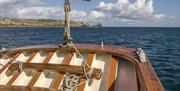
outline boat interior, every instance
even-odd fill
[[[59,71],[57,67],[62,65],[61,64],[81,67],[87,63],[91,68],[101,69],[102,73],[101,77],[97,80],[95,77],[88,80],[84,77],[79,77],[79,79],[76,88],[75,86],[73,91],[160,91],[162,86],[159,81],[152,68],[148,61],[144,64],[139,61],[135,52],[135,49],[129,48],[124,48],[112,46],[106,46],[102,49],[101,45],[76,45],[80,51],[81,57],[77,52],[68,50],[61,48],[56,47],[58,46],[45,46],[43,47],[39,46],[31,47],[19,48],[8,50],[1,52],[0,65],[0,90],[3,91],[60,91],[58,90],[64,91],[64,81],[66,77],[66,72],[63,73]],[[27,68],[21,68],[21,72],[17,69],[11,70],[10,69],[12,65],[18,63],[28,63],[26,64],[21,64],[27,66]],[[151,85],[154,86],[154,82],[157,87],[150,87]],[[140,69],[144,66],[147,68]],[[47,64],[50,66],[42,66]],[[16,66],[20,69],[19,65]],[[148,71],[142,71],[146,69]],[[70,69],[70,71],[72,70],[74,69]],[[85,60],[86,62],[82,61]],[[53,68],[51,67],[56,66]]]

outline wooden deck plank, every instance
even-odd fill
[[[21,73],[20,72],[16,72],[12,78],[8,81],[7,85],[11,86],[13,83],[18,77]],[[25,61],[28,63],[32,62],[31,61],[37,53],[38,52],[33,52],[30,57]]]
[[[9,65],[10,64],[14,61],[15,61],[15,59],[22,53],[17,53],[17,55],[16,53],[14,57],[13,55],[13,57],[5,66],[4,65],[2,69],[0,69],[0,75]]]
[[[116,74],[117,70],[116,72],[117,68],[117,62],[118,64],[117,59],[117,57],[112,56],[111,63],[109,71],[110,73],[109,74],[108,81],[106,87],[107,85],[107,90],[105,91],[114,91],[115,84]]]
[[[64,76],[63,74],[58,74],[55,81],[53,88],[57,90],[58,90],[60,84]],[[73,53],[68,53],[68,54],[64,60],[63,59],[63,64],[70,64],[71,61],[73,57]]]
[[[36,72],[36,73],[33,77],[28,84],[28,86],[34,86],[34,85],[40,76],[42,72]],[[43,63],[48,63],[53,55],[55,53],[53,52],[49,52],[47,56],[44,60]]]
[[[87,63],[90,67],[91,66],[94,58],[95,54],[92,54],[92,53],[88,55],[87,59]],[[77,91],[84,91],[85,85],[87,83],[80,85],[77,89]],[[85,81],[87,79],[81,78],[80,81],[80,83]]]
[[[116,85],[115,87],[115,91],[138,91],[138,87],[137,78],[136,69],[134,64],[124,59],[120,58],[119,60],[118,67],[118,71],[117,71],[118,73],[115,85]]]

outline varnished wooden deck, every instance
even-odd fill
[[[148,60],[148,58],[146,63],[142,63],[137,59],[137,55],[135,53],[135,49],[115,46],[104,46],[102,50],[101,45],[83,44],[76,44],[77,47],[83,55],[89,65],[96,68],[101,68],[103,72],[103,77],[99,80],[94,80],[92,85],[88,87],[88,83],[83,84],[78,87],[75,91],[165,91],[154,71],[151,65]],[[69,51],[63,48],[57,47],[59,46],[51,45],[41,46],[35,46],[12,49],[0,53],[0,63],[5,66],[0,65],[0,91],[55,91],[60,90],[64,76],[64,74],[53,72],[46,70],[42,71],[38,71],[33,69],[25,70],[21,73],[19,72],[7,73],[7,70],[11,63],[16,61],[20,61],[28,63],[36,63],[63,64],[76,65],[81,66],[83,64],[82,58],[80,58],[75,51]],[[7,54],[11,58],[6,58],[1,54]],[[81,77],[80,82],[86,81],[85,79]]]

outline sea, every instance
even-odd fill
[[[145,52],[146,54],[149,58],[152,65],[154,69],[161,81],[166,91],[180,91],[180,27],[176,28],[171,28],[165,27],[167,28],[158,27],[154,28],[148,27],[104,27],[99,29],[93,28],[72,28],[71,31],[71,35],[73,39],[74,43],[86,43],[99,44],[102,42],[106,45],[116,45],[135,48],[142,48]],[[4,27],[0,27],[0,47],[5,48],[12,48],[32,45],[51,44],[58,44],[56,45],[63,43],[63,32],[64,28],[56,27]]]

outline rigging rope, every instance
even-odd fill
[[[82,58],[83,62],[90,68],[90,67],[84,58],[76,47],[71,40],[71,43],[73,47],[81,58]]]

